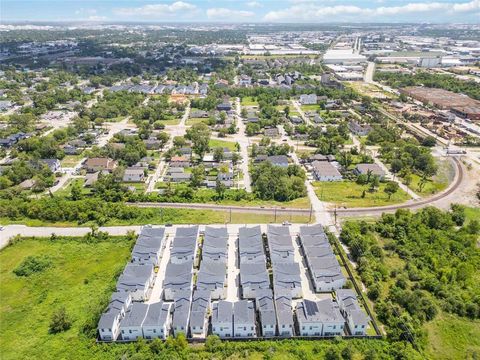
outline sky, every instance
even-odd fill
[[[235,22],[246,23],[258,22],[273,23],[323,23],[346,22],[404,22],[427,23],[473,23],[480,24],[480,0],[177,0],[171,1],[117,0],[0,0],[0,23],[15,21],[78,21],[121,22],[125,21],[138,22],[214,22],[231,23]]]

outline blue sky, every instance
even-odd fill
[[[166,1],[122,0],[0,0],[0,21],[93,21],[112,22],[119,21],[198,22],[291,22],[323,23],[332,22],[447,22],[480,23],[480,0],[243,0],[188,0]]]

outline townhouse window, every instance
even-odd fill
[[[365,325],[362,325],[362,329],[365,328]]]
[[[246,331],[246,327],[244,327],[243,330]]]
[[[302,330],[305,330],[305,326],[302,326]]]
[[[123,329],[122,332],[123,335],[125,333]]]
[[[104,332],[104,329],[101,329],[101,332]]]
[[[284,325],[283,323],[282,328],[285,328],[285,324]]]
[[[132,330],[129,330],[129,333],[132,334]]]
[[[253,330],[253,326],[252,325],[251,330]]]
[[[153,333],[156,333],[156,329],[153,329]]]
[[[109,330],[110,333],[112,331],[110,327]]]
[[[312,330],[312,326],[310,326],[310,330]]]
[[[336,329],[336,325],[335,326],[334,324],[333,329]]]

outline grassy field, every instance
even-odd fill
[[[97,243],[86,243],[80,240],[63,240],[51,241],[47,239],[33,239],[23,240],[2,250],[0,254],[0,292],[1,296],[0,311],[3,326],[0,335],[2,345],[1,358],[5,360],[12,359],[92,359],[102,349],[94,344],[93,337],[87,337],[82,330],[87,325],[96,322],[95,315],[109,297],[114,287],[115,277],[123,268],[130,254],[131,243],[121,238]],[[25,277],[18,277],[12,271],[29,255],[46,255],[51,261],[52,265],[42,272]],[[60,307],[64,307],[72,322],[72,327],[65,332],[57,334],[49,334],[49,326],[52,313]]]
[[[82,154],[78,154],[76,155],[66,155],[61,161],[61,166],[64,167],[73,167],[77,165],[79,161],[83,158],[83,155]]]
[[[301,105],[301,109],[305,112],[310,111],[316,111],[320,109],[320,106],[315,104],[310,104],[312,105]]]
[[[454,169],[451,162],[448,160],[442,160],[436,159],[436,161],[438,168],[437,174],[433,178],[428,180],[421,190],[420,190],[419,186],[421,178],[418,174],[412,174],[412,182],[408,186],[416,193],[421,196],[429,196],[442,191],[446,189],[452,180],[454,176]]]
[[[284,215],[277,214],[276,220],[273,214],[265,214],[245,213],[237,211],[232,211],[232,214],[228,211],[202,210],[181,209],[167,208],[138,208],[139,217],[136,219],[123,220],[117,219],[108,219],[104,226],[140,225],[153,224],[163,224],[167,223],[176,224],[211,224],[234,223],[244,224],[249,223],[264,223],[289,221],[299,223],[307,223],[309,220],[309,216],[284,214]],[[23,224],[29,226],[57,226],[61,227],[80,226],[91,227],[95,222],[87,222],[80,225],[76,222],[49,222],[36,219],[24,218],[20,218],[13,220],[6,218],[0,218],[0,225],[19,224]]]
[[[231,151],[235,151],[236,149],[236,142],[230,141],[221,140],[217,139],[210,139],[209,143],[209,147],[212,148],[218,147],[222,147],[230,149]]]
[[[469,320],[448,314],[442,314],[434,320],[426,325],[429,340],[428,345],[426,350],[432,359],[446,360],[449,359],[475,359],[473,353],[480,354],[480,320]]]
[[[238,201],[230,200],[224,200],[220,202],[220,204],[236,206],[260,206],[284,208],[289,208],[310,209],[310,203],[308,197],[302,197],[304,198],[299,198],[291,201],[285,202],[262,200],[260,199],[247,201],[247,200]]]
[[[258,102],[254,100],[254,98],[250,96],[246,96],[248,97],[242,97],[241,101],[241,105],[244,106],[258,106]]]
[[[82,190],[82,194],[87,195],[91,193],[91,188],[87,188],[83,187],[85,180],[84,178],[77,178],[75,179],[71,179],[61,188],[57,191],[55,193],[56,196],[62,196],[66,197],[70,196],[72,187],[75,184],[79,184]]]
[[[465,213],[467,218],[467,222],[468,222],[475,219],[477,220],[480,219],[480,207],[469,207],[465,209]]]
[[[199,123],[203,123],[201,122],[207,123],[208,121],[208,119],[206,118],[190,118],[186,120],[186,126],[190,126]]]
[[[367,190],[363,199],[362,196],[363,191],[368,188],[351,181],[342,181],[338,182],[314,182],[315,191],[320,200],[348,207],[367,207],[382,206],[401,203],[410,199],[409,195],[400,189],[389,199],[388,195],[383,191],[386,185],[381,183],[378,191],[372,193]]]

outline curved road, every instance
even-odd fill
[[[378,207],[358,208],[343,208],[345,209],[327,210],[331,213],[337,212],[338,215],[345,216],[355,216],[378,215],[384,212],[392,212],[401,209],[414,209],[431,204],[448,196],[458,189],[462,182],[464,177],[464,170],[458,158],[452,157],[453,162],[456,166],[456,171],[454,179],[451,185],[444,191],[431,197],[422,200],[409,202],[402,204]],[[232,205],[209,204],[191,203],[131,203],[130,206],[163,208],[161,207],[176,208],[181,208],[200,209],[222,211],[230,211],[250,213],[268,214],[281,213],[305,215],[310,215],[312,210],[308,209],[273,207],[236,206]]]

